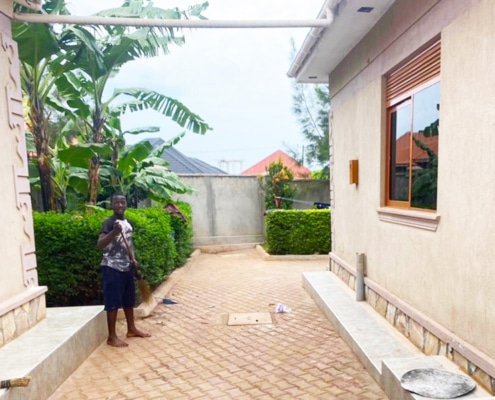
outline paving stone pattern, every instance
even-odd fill
[[[190,270],[166,295],[178,303],[174,305],[159,304],[148,318],[138,321],[138,327],[153,334],[149,339],[135,338],[127,339],[129,348],[113,348],[103,343],[48,400],[81,399],[115,400],[128,399],[209,399],[221,400],[236,399],[321,399],[376,400],[388,398],[369,375],[302,287],[301,271],[326,270],[328,262],[324,260],[298,261],[262,261],[254,249],[216,254],[203,254],[194,258]],[[248,313],[253,312],[271,312],[274,324],[227,326],[228,313]],[[279,302],[293,309],[290,313],[274,313],[275,307]],[[125,324],[121,321],[118,326],[119,335],[125,336]]]

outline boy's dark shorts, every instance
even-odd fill
[[[122,308],[133,308],[135,304],[135,285],[132,267],[129,271],[122,272],[107,266],[102,266],[102,277],[103,291],[104,307],[105,311],[113,311]]]

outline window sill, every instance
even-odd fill
[[[405,210],[387,207],[382,207],[377,210],[380,221],[383,221],[416,228],[433,231],[436,231],[440,220],[440,214],[419,211]]]

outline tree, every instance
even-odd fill
[[[66,166],[65,179],[72,188],[79,188],[80,192],[87,193],[88,169],[88,161],[96,156],[101,156],[101,167],[100,172],[105,188],[105,198],[116,192],[123,193],[128,198],[130,206],[137,207],[139,202],[147,198],[160,202],[169,202],[173,193],[188,193],[192,190],[180,181],[179,177],[167,169],[167,162],[160,157],[164,150],[175,144],[184,135],[182,134],[156,149],[147,141],[132,146],[118,153],[119,157],[115,165],[110,157],[111,149],[107,144],[81,144],[68,147],[59,151],[57,160]]]
[[[271,162],[266,169],[267,175],[258,177],[261,186],[265,193],[265,209],[272,209],[276,208],[287,209],[291,209],[293,201],[292,200],[295,196],[296,190],[290,186],[290,182],[293,181],[293,175],[291,171],[288,167],[283,165],[282,160]]]
[[[178,193],[182,194],[192,192],[191,188],[184,184],[177,175],[168,169],[168,163],[161,156],[164,150],[171,147],[178,142],[184,133],[154,149],[148,141],[139,143],[122,152],[118,161],[116,167],[107,167],[107,175],[114,184],[105,186],[113,193],[117,191],[125,194],[128,199],[131,206],[137,207],[139,202],[147,198],[163,203],[167,203],[171,200],[174,193]]]
[[[305,84],[293,82],[293,111],[300,125],[303,135],[307,143],[304,145],[302,153],[293,149],[289,149],[290,155],[302,164],[313,165],[320,167],[321,171],[320,175],[322,179],[329,179],[329,113],[330,109],[329,96],[329,86],[325,85]],[[293,51],[295,51],[294,42],[292,42]]]
[[[48,24],[37,24],[13,23],[12,27],[13,37],[18,44],[19,50],[21,85],[26,98],[27,110],[27,127],[32,136],[36,155],[36,167],[38,171],[42,198],[43,211],[56,210],[56,202],[51,174],[49,142],[50,138],[48,129],[50,114],[49,107],[56,109],[60,107],[58,100],[53,94],[57,80],[65,70],[71,67],[70,60],[65,59],[62,51],[63,39]],[[45,12],[56,14],[67,14],[64,1],[50,0],[44,3],[43,8]],[[20,6],[16,6],[16,11],[24,11]]]
[[[64,94],[68,94],[71,98],[73,106],[77,105],[79,117],[87,121],[88,131],[86,142],[99,144],[112,142],[116,144],[116,134],[120,123],[115,119],[126,110],[134,111],[145,109],[154,109],[171,118],[182,126],[186,126],[194,132],[203,134],[211,128],[199,117],[178,101],[156,92],[143,89],[131,89],[116,91],[108,100],[104,100],[105,90],[108,82],[124,64],[142,57],[152,57],[162,53],[167,54],[169,44],[180,45],[184,43],[183,37],[177,36],[174,29],[155,28],[151,27],[139,28],[116,26],[105,26],[104,28],[87,30],[77,26],[71,30],[80,37],[88,38],[94,45],[74,48],[77,71],[67,75],[67,79],[59,88]],[[201,16],[201,12],[207,7],[207,2],[190,8],[188,12],[181,12],[177,10],[165,10],[153,7],[150,1],[145,6],[142,0],[125,1],[122,7],[101,12],[100,16],[148,18],[178,18],[194,16]],[[97,202],[99,185],[100,156],[95,156],[90,160],[88,199],[93,204]],[[113,100],[122,95],[132,96],[134,100],[128,102],[118,108],[112,108]],[[75,97],[80,96],[79,100]]]
[[[118,153],[124,149],[125,142],[120,125],[120,117],[123,112],[153,109],[171,118],[180,125],[194,132],[203,134],[211,128],[199,117],[178,101],[156,92],[143,89],[130,89],[117,91],[105,102],[103,97],[107,81],[113,77],[124,63],[142,57],[151,57],[168,51],[168,44],[184,44],[184,38],[177,35],[173,29],[153,28],[105,27],[91,30],[76,26],[63,27],[55,31],[49,25],[37,24],[14,24],[14,38],[19,42],[22,84],[28,100],[28,125],[37,158],[35,163],[45,211],[57,209],[57,200],[63,210],[67,203],[65,186],[77,180],[80,193],[86,192],[89,200],[96,203],[99,186],[99,167],[101,158],[107,150],[99,145],[110,145],[113,167],[117,164]],[[72,129],[79,129],[79,142],[91,144],[82,151],[92,155],[88,171],[89,179],[85,181],[89,187],[87,191],[82,190],[81,172],[85,166],[73,166],[58,158],[58,150],[66,150],[60,141],[58,147],[53,145],[59,139],[51,140],[47,127],[51,125],[50,116],[52,112],[59,112],[72,119]],[[103,11],[100,15],[148,18],[179,18],[202,17],[201,12],[207,7],[207,3],[190,7],[186,12],[177,9],[165,10],[153,7],[151,1],[146,4],[141,0],[124,1],[122,8]],[[47,0],[44,4],[44,12],[68,14],[64,0]],[[117,106],[113,105],[116,99],[124,96],[132,99]],[[132,133],[158,131],[156,127],[135,129]]]

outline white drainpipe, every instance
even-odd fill
[[[41,14],[27,13],[15,13],[13,19],[13,21],[35,23],[64,24],[85,25],[103,25],[145,27],[165,27],[188,28],[276,28],[320,27],[319,28],[327,27],[331,22],[325,19],[307,20],[202,20],[187,20],[165,19],[122,18],[112,17],[82,16]]]
[[[336,8],[342,0],[327,0],[319,13],[318,18],[323,18],[323,20],[327,21],[327,25],[320,27],[313,27],[303,43],[303,44],[291,66],[287,74],[289,77],[294,78],[306,60],[307,56],[309,55],[319,39],[323,31],[331,25],[334,19],[334,13]]]

